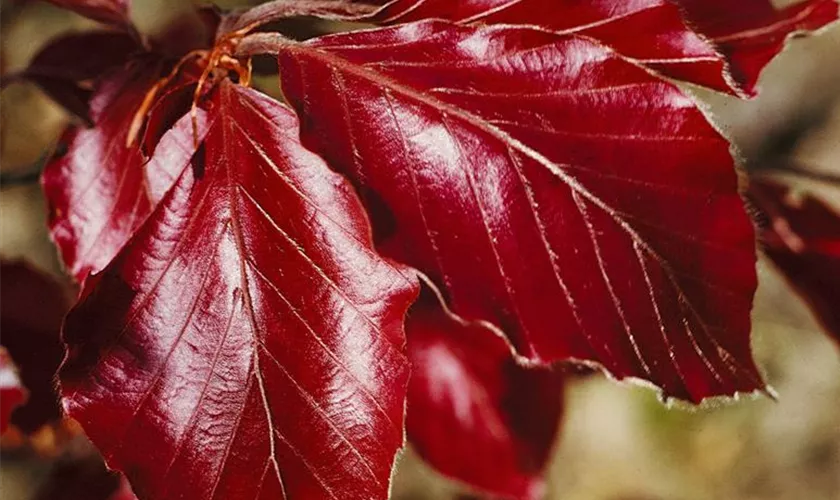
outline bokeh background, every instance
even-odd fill
[[[569,381],[563,425],[549,471],[549,499],[580,500],[730,499],[737,500],[840,500],[840,347],[825,335],[802,304],[767,262],[759,263],[760,284],[754,312],[753,348],[767,379],[778,394],[777,402],[764,397],[712,402],[699,408],[663,405],[650,389],[612,382],[597,374]],[[809,170],[840,176],[840,25],[810,37],[797,39],[763,72],[760,97],[746,102],[700,89],[686,88],[704,104],[711,119],[735,142],[742,164],[755,168],[789,160]],[[23,257],[43,270],[60,276],[61,268],[46,232],[44,202],[37,182],[27,182],[70,118],[32,85],[12,84],[0,96],[0,168],[6,182],[0,190],[0,255],[5,258]],[[60,33],[88,28],[92,23],[41,2],[3,0],[0,9],[0,66],[5,73],[22,68],[47,40]],[[4,438],[0,466],[0,499],[28,500],[53,465],[49,458],[57,453],[54,435],[45,435],[30,444]],[[471,498],[461,487],[437,476],[408,449],[401,458],[394,486],[394,499]],[[182,0],[134,0],[133,15],[140,28],[152,32],[189,3]],[[804,188],[817,192],[835,206],[840,208],[840,184],[796,179]],[[227,7],[245,2],[214,2]]]

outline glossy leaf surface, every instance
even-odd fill
[[[300,112],[305,143],[354,181],[374,219],[379,248],[387,255],[421,270],[443,289],[455,312],[470,320],[486,320],[506,333],[520,353],[535,362],[546,363],[570,358],[598,362],[617,377],[638,377],[657,383],[668,395],[699,401],[704,397],[763,388],[749,351],[750,309],[756,284],[754,234],[740,197],[727,142],[710,126],[689,97],[589,40],[523,28],[501,27],[479,29],[426,21],[400,27],[325,37],[305,44],[284,44],[279,51],[284,94]]]
[[[91,117],[95,125],[90,128],[73,126],[65,132],[56,155],[46,166],[42,179],[43,189],[49,205],[49,224],[51,236],[58,247],[67,269],[80,282],[90,273],[99,271],[111,260],[152,208],[147,185],[145,160],[138,144],[128,144],[127,138],[136,114],[147,93],[159,77],[158,65],[136,60],[125,68],[111,74],[100,81],[91,103]],[[179,172],[188,162],[193,152],[180,146],[165,149],[160,156],[168,162],[167,168]]]
[[[727,0],[676,0],[686,11],[688,20],[702,34],[712,41],[729,62],[731,74],[739,84],[752,93],[762,70],[783,48],[789,36],[796,33],[816,30],[838,19],[838,3],[834,0],[807,0],[778,11],[769,0],[741,0],[734,2]]]
[[[840,343],[840,215],[837,211],[818,199],[810,196],[796,197],[786,186],[766,181],[752,180],[750,194],[767,218],[767,223],[761,235],[765,253],[787,279],[793,288],[803,297],[827,332]]]
[[[81,15],[100,22],[118,27],[131,28],[131,23],[129,17],[129,11],[132,0],[48,0],[49,2],[61,7],[75,12]]]
[[[26,404],[18,407],[12,414],[12,423],[24,432],[34,432],[44,425],[61,417],[55,385],[55,374],[65,353],[59,337],[62,320],[70,306],[71,292],[53,279],[22,261],[3,261],[0,270],[0,341],[17,367],[19,376],[28,394]],[[6,412],[4,393],[4,413]],[[6,376],[4,367],[4,383]]]
[[[139,498],[386,498],[394,457],[403,440],[403,415],[409,365],[404,353],[403,319],[417,285],[373,252],[367,220],[351,186],[299,143],[298,121],[288,108],[251,90],[223,81],[210,96],[207,137],[189,169],[185,169],[140,229],[103,273],[88,280],[82,301],[69,315],[63,331],[71,352],[60,374],[68,414],[79,420],[110,466],[126,472]]]
[[[538,26],[566,34],[575,33],[596,38],[626,56],[631,57],[673,78],[690,81],[726,92],[740,91],[728,77],[725,61],[713,46],[696,33],[687,25],[677,4],[669,0],[636,0],[632,1],[592,0],[559,1],[555,0],[478,0],[460,1],[442,0],[396,0],[389,3],[371,18],[379,23],[396,23],[438,18],[469,24],[514,24]]]
[[[26,401],[28,394],[21,382],[16,366],[5,348],[0,347],[0,435],[8,428],[11,418],[12,413],[15,409]]]
[[[517,365],[506,342],[490,330],[477,325],[463,325],[445,313],[434,295],[424,293],[409,311],[406,327],[412,371],[408,394],[407,423],[408,438],[421,457],[440,472],[477,489],[498,496],[514,498],[542,498],[545,488],[543,474],[556,436],[561,414],[563,386],[559,375],[541,367],[528,369]]]
[[[768,0],[749,0],[734,2],[726,0],[637,0],[626,2],[610,0],[474,0],[455,2],[448,0],[396,0],[387,4],[372,18],[376,21],[390,23],[439,18],[465,23],[480,24],[506,23],[538,26],[566,33],[578,33],[596,38],[624,55],[632,58],[667,76],[724,91],[752,94],[761,70],[782,48],[788,35],[797,31],[814,30],[836,19],[838,7],[834,0],[812,0],[778,12]]]

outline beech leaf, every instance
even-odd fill
[[[834,0],[812,0],[778,12],[768,0],[641,0],[630,2],[619,2],[611,0],[589,0],[570,2],[551,0],[477,0],[455,2],[450,0],[395,0],[387,3],[370,19],[383,24],[438,18],[470,24],[508,24],[535,25],[567,34],[576,33],[595,38],[623,54],[669,77],[732,93],[753,95],[760,70],[781,50],[789,34],[798,31],[813,30],[837,19],[838,6]]]
[[[71,127],[63,135],[58,153],[47,165],[42,177],[43,189],[48,202],[50,235],[58,247],[68,271],[80,282],[90,273],[97,272],[106,266],[151,210],[152,205],[146,179],[146,170],[153,167],[168,172],[173,179],[188,162],[194,151],[184,146],[186,139],[172,141],[151,165],[144,168],[146,161],[138,145],[127,143],[131,125],[147,93],[159,78],[159,65],[145,60],[135,60],[127,66],[101,79],[91,101],[92,128]],[[181,127],[181,134],[192,139],[191,131]],[[161,165],[164,158],[169,165]]]
[[[479,325],[465,325],[448,315],[431,293],[424,292],[409,312],[405,328],[413,370],[409,386],[406,424],[409,440],[422,458],[442,473],[496,497],[523,498],[543,498],[545,491],[544,473],[555,440],[562,410],[563,383],[560,375],[543,368],[524,368],[516,363],[506,342],[492,331]]]
[[[752,180],[750,189],[751,197],[768,218],[761,235],[764,252],[786,278],[793,288],[807,303],[820,323],[836,341],[840,343],[840,308],[837,301],[840,296],[840,215],[837,211],[813,196],[796,196],[784,185],[769,181]]]
[[[124,476],[107,469],[100,456],[93,449],[88,452],[87,448],[93,448],[89,444],[79,452],[72,448],[64,453],[52,466],[48,474],[35,494],[31,498],[35,500],[137,500]]]
[[[3,261],[0,266],[0,339],[13,364],[17,366],[20,380],[28,394],[26,403],[16,408],[12,414],[12,423],[24,432],[30,433],[62,417],[55,386],[55,375],[63,357],[64,350],[59,337],[62,321],[71,304],[72,290],[23,261]],[[12,385],[8,380],[10,366],[4,362],[3,371],[3,414],[12,409],[6,405],[6,387]]]
[[[776,9],[770,0],[741,0],[734,2],[727,0],[675,0],[685,9],[688,20],[703,35],[709,39],[728,60],[732,77],[750,94],[754,94],[757,81],[763,68],[781,51],[790,36],[816,30],[838,19],[838,5],[836,0],[806,0],[781,10]]]
[[[0,434],[6,431],[9,425],[12,413],[15,409],[26,401],[28,397],[28,393],[22,384],[19,377],[17,368],[7,351],[4,347],[0,347]]]
[[[58,104],[91,125],[88,110],[91,88],[90,82],[97,79],[114,68],[125,63],[133,53],[137,51],[139,46],[133,37],[121,32],[95,31],[82,33],[72,33],[52,40],[34,57],[27,68],[20,72],[3,76],[2,87],[17,81],[29,81],[37,85]]]
[[[125,472],[139,498],[386,498],[395,454],[403,443],[403,418],[408,372],[403,326],[405,312],[418,291],[415,278],[373,253],[366,217],[351,186],[299,143],[298,120],[287,106],[224,79],[209,96],[207,139],[142,226],[107,268],[87,281],[82,301],[68,316],[63,333],[69,352],[60,374],[66,411],[79,421],[111,467]]]
[[[750,353],[750,310],[756,285],[754,232],[740,197],[728,143],[709,124],[689,97],[589,39],[509,26],[476,28],[431,21],[383,29],[328,36],[303,43],[279,42],[279,60],[283,92],[301,116],[304,143],[324,157],[332,167],[352,179],[373,217],[380,252],[424,272],[443,290],[453,310],[465,319],[486,321],[505,332],[520,354],[535,363],[572,359],[600,364],[617,378],[642,378],[662,387],[666,395],[698,401],[706,397],[764,388]]]

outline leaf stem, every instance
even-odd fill
[[[17,171],[7,172],[0,172],[0,188],[4,189],[8,187],[28,185],[33,184],[38,182],[44,167],[50,155],[45,155],[44,157],[28,167]]]
[[[277,55],[282,47],[297,43],[293,40],[279,33],[273,32],[259,32],[250,34],[244,37],[238,45],[234,55],[238,57],[248,57],[266,54]]]
[[[840,175],[827,172],[822,172],[788,163],[782,163],[775,165],[766,167],[754,171],[753,175],[774,174],[784,174],[794,176],[803,179],[813,181],[840,188]]]

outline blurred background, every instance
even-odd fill
[[[739,499],[748,500],[840,500],[840,348],[824,334],[803,305],[767,262],[760,262],[760,284],[754,314],[753,344],[756,358],[778,396],[777,402],[764,397],[709,403],[700,408],[662,405],[652,390],[609,381],[598,374],[569,381],[564,421],[549,472],[549,499],[571,500]],[[763,72],[758,99],[743,101],[695,88],[686,89],[705,104],[710,117],[735,143],[744,164],[757,168],[769,163],[791,161],[814,172],[840,174],[840,25],[812,37],[797,39]],[[31,84],[12,84],[0,96],[0,163],[4,180],[13,179],[0,190],[0,254],[4,258],[24,258],[41,269],[60,277],[61,269],[46,232],[44,202],[37,182],[28,179],[70,118]],[[38,1],[3,1],[0,13],[2,72],[20,70],[48,39],[60,33],[93,26],[84,19]],[[28,442],[4,435],[0,469],[0,499],[29,500],[52,466],[48,459],[58,454],[56,432]],[[470,498],[456,485],[438,477],[409,450],[400,459],[394,490],[395,499]],[[176,13],[179,0],[135,0],[133,15],[140,28],[151,32]],[[797,179],[835,206],[840,208],[840,185]],[[214,2],[227,8],[244,2]]]

